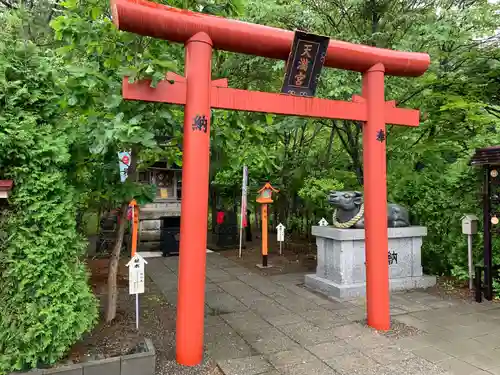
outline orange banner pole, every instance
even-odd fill
[[[131,257],[134,257],[137,251],[138,229],[139,215],[138,208],[137,204],[135,200],[130,201],[130,205],[132,208],[132,224],[131,253]]]

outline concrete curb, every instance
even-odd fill
[[[9,374],[11,375],[100,375],[104,374],[109,375],[155,375],[155,371],[156,353],[152,341],[146,338],[145,343],[147,348],[146,352],[132,354],[81,363],[66,365],[48,369],[35,369],[24,373],[17,372]]]

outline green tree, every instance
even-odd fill
[[[142,78],[150,78],[152,87],[162,80],[168,71],[180,73],[183,67],[184,54],[182,46],[117,30],[111,21],[108,1],[100,0],[83,1],[69,0],[61,4],[65,11],[51,23],[61,47],[57,50],[67,63],[70,74],[65,84],[66,88],[64,106],[71,112],[85,135],[81,142],[89,147],[89,154],[82,150],[80,166],[86,168],[83,161],[94,160],[103,165],[110,165],[112,155],[121,150],[131,150],[132,154],[128,180],[125,184],[120,184],[115,171],[107,170],[114,175],[106,178],[107,183],[100,186],[99,196],[120,206],[121,217],[114,248],[111,255],[108,282],[108,301],[105,320],[110,321],[115,318],[117,292],[116,275],[125,229],[127,205],[132,198],[149,197],[145,192],[145,187],[137,183],[137,172],[163,157],[182,166],[181,152],[179,146],[182,142],[182,110],[170,105],[126,101],[122,99],[121,86],[123,77],[128,76],[130,81]],[[206,2],[180,1],[169,5],[201,8],[205,12],[231,15],[241,10],[241,3],[234,1]],[[167,148],[161,148],[156,140],[157,136],[170,140]],[[87,185],[87,191],[99,184],[100,180],[91,180]],[[96,195],[90,195],[88,199],[94,199]]]
[[[498,5],[481,0],[462,2],[443,0],[414,1],[384,0],[360,1],[296,1],[290,2],[249,0],[245,20],[291,29],[295,28],[326,35],[336,39],[394,49],[429,52],[432,63],[428,73],[417,79],[386,77],[387,99],[395,99],[400,106],[420,108],[423,114],[420,128],[388,127],[388,184],[389,198],[409,207],[415,222],[429,227],[429,235],[424,243],[424,260],[427,271],[441,273],[458,272],[466,266],[464,244],[459,225],[459,216],[466,212],[478,212],[476,173],[466,164],[475,148],[498,143],[498,38],[496,34],[498,23]],[[302,215],[308,210],[307,204],[295,198],[309,179],[332,175],[348,189],[359,188],[363,181],[362,148],[362,124],[345,121],[315,121],[274,117],[274,124],[280,124],[273,137],[269,123],[259,122],[266,129],[268,157],[278,159],[274,175],[282,175],[280,199],[287,200],[288,215]],[[254,57],[234,56],[227,63],[235,86],[278,92],[282,81],[283,63]],[[360,93],[361,74],[324,68],[317,96],[335,99],[350,100],[351,95]],[[263,145],[259,143],[247,148],[249,155]],[[239,121],[244,124],[252,120],[247,116]],[[464,194],[466,199],[456,199]]]

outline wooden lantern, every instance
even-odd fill
[[[259,195],[256,200],[258,203],[265,204],[273,203],[272,196],[273,192],[277,193],[280,191],[276,189],[268,182],[264,185],[265,186],[258,191]]]

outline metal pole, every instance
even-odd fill
[[[180,235],[176,345],[176,358],[179,364],[189,366],[201,364],[203,356],[205,293],[207,222],[208,210],[209,165],[210,123],[211,114],[210,105],[211,73],[212,42],[207,34],[200,32],[189,39],[185,48],[185,77],[187,82],[186,101],[184,112],[183,166],[182,171],[182,199]]]
[[[280,247],[280,257],[282,254],[282,241],[279,241]]]
[[[484,299],[492,301],[492,274],[491,270],[492,264],[492,249],[491,226],[491,216],[490,212],[491,208],[490,203],[490,190],[489,167],[484,167],[483,208],[483,217],[484,223],[483,227],[484,233],[484,247],[483,251],[484,263],[484,281],[483,285],[484,291]]]
[[[364,185],[366,264],[366,289],[367,321],[369,326],[379,330],[388,330],[390,326],[389,276],[389,267],[387,258],[388,250],[388,237],[387,220],[380,220],[380,213],[387,213],[386,160],[386,137],[384,83],[385,67],[381,64],[376,64],[364,73],[362,95],[367,105],[367,120],[364,124],[363,131],[363,141]]]
[[[475,283],[475,300],[478,304],[482,302],[482,296],[483,292],[482,287],[482,267],[480,266],[476,266],[475,269],[475,277],[474,275]]]
[[[239,247],[239,253],[238,255],[240,259],[242,256],[242,245],[243,227],[243,216],[241,216],[240,225],[240,230]]]
[[[474,286],[473,275],[473,265],[472,240],[472,235],[468,235],[468,257],[469,277],[469,289],[472,290]]]
[[[140,294],[136,293],[136,325],[136,330],[139,330],[139,295]]]

